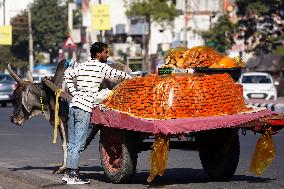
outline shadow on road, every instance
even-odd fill
[[[137,170],[136,174],[134,175],[129,183],[130,184],[139,184],[146,185],[152,187],[159,187],[168,185],[183,184],[197,183],[220,182],[227,182],[246,181],[250,183],[265,183],[269,182],[274,179],[259,177],[250,176],[242,175],[234,175],[232,179],[228,181],[214,181],[210,180],[206,174],[203,169],[180,168],[173,168],[169,169],[166,169],[166,170],[163,176],[157,176],[150,186],[146,181],[149,175],[149,170]],[[86,173],[84,176],[91,179],[97,180],[101,182],[109,182],[104,174],[97,172],[93,172],[96,171],[104,171],[99,167],[88,167],[85,171],[89,171],[92,173]]]
[[[136,174],[132,178],[128,184],[141,184],[153,188],[165,186],[169,185],[184,184],[197,183],[232,182],[236,182],[240,181],[241,182],[246,181],[250,183],[267,183],[275,179],[251,176],[241,175],[234,175],[231,180],[227,181],[228,180],[222,181],[214,181],[210,180],[206,174],[203,169],[179,168],[171,168],[166,170],[163,176],[157,176],[153,182],[149,185],[146,181],[149,175],[149,170],[137,170]],[[84,167],[79,167],[83,177],[98,181],[107,183],[109,182],[106,177],[103,173],[102,167],[98,166],[88,166]],[[50,167],[39,167],[28,166],[20,168],[9,168],[10,171],[38,170],[48,170],[53,171],[58,169],[58,166]]]
[[[42,167],[26,166],[25,167],[17,168],[8,168],[9,171],[17,171],[34,170],[44,170],[57,171],[59,168],[59,166],[54,166]],[[87,172],[92,171],[99,172],[103,171],[102,167],[98,166],[94,166],[92,167],[80,167],[80,171]]]

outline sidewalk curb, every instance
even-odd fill
[[[8,169],[17,169],[22,168],[15,165],[8,164],[0,162],[0,178],[4,179],[6,178],[7,179],[7,183],[1,183],[0,184],[7,184],[11,185],[12,184],[17,184],[18,189],[19,188],[40,189],[50,189],[54,188],[61,189],[82,189],[82,186],[78,185],[67,185],[62,183],[61,178],[64,175],[60,175],[43,173],[39,171],[12,171]],[[94,185],[84,185],[84,189],[92,188],[97,187]]]

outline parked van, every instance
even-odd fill
[[[243,85],[243,95],[245,99],[257,99],[276,100],[277,98],[277,91],[275,85],[276,85],[280,84],[278,82],[274,82],[273,79],[269,73],[261,72],[248,72],[242,74],[239,80],[239,83]]]

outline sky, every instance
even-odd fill
[[[34,0],[5,0],[6,4],[5,24],[7,25],[10,23],[10,19],[18,14],[28,6]],[[121,11],[123,11],[122,3],[120,2],[123,0],[117,0],[110,2],[112,1],[110,0],[101,0],[102,3],[110,3],[111,2],[111,21],[114,23],[124,23],[126,18],[122,17],[121,15]],[[3,0],[0,0],[0,25],[3,25],[3,8],[2,4]],[[98,3],[98,0],[90,0],[94,3]]]
[[[11,0],[5,0],[5,8],[6,6],[5,13],[5,20],[6,20],[5,24],[8,25],[10,22],[10,18],[14,17],[16,15],[26,8],[27,8],[28,4],[32,2],[34,0],[17,0],[19,1]],[[0,25],[2,25],[4,24],[3,21],[4,14],[3,9],[3,0],[0,0]]]

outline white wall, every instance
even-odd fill
[[[188,0],[188,11],[218,11],[222,6],[222,0]],[[182,10],[184,10],[185,6],[185,0],[177,0],[177,9]]]

